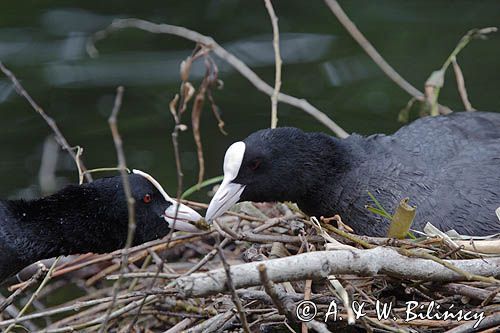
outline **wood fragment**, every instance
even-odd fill
[[[378,247],[370,250],[354,250],[320,251],[296,255],[291,257],[269,260],[266,264],[267,271],[271,280],[278,282],[325,278],[333,274],[356,274],[364,276],[372,276],[378,274],[385,274],[406,279],[434,281],[457,281],[465,279],[463,275],[446,268],[440,264],[431,260],[418,258],[411,258],[401,255],[394,249]],[[226,276],[223,270],[219,269],[204,273],[199,273],[186,277],[182,277],[176,280],[176,289],[182,297],[195,297],[204,296],[226,291]],[[487,276],[500,277],[500,258],[489,258],[487,259],[455,260],[447,260],[443,261],[471,274]],[[235,289],[258,285],[260,281],[257,267],[259,263],[252,262],[233,266],[231,270]]]
[[[396,209],[391,222],[388,230],[387,237],[391,237],[401,239],[406,238],[415,217],[416,212],[416,208],[409,205],[409,198],[403,198],[400,202]]]
[[[274,93],[274,89],[264,81],[242,61],[234,55],[222,47],[212,38],[180,26],[165,24],[157,24],[147,21],[134,18],[116,19],[105,29],[94,34],[94,36],[88,40],[87,46],[87,51],[91,57],[96,57],[98,54],[95,43],[107,37],[112,33],[122,29],[130,28],[134,28],[155,33],[175,35],[203,45],[209,48],[219,57],[231,65],[260,91],[270,96]],[[291,105],[301,109],[305,112],[313,117],[335,133],[338,137],[344,138],[350,135],[325,114],[304,99],[291,96],[283,93],[279,93],[277,98],[279,102]]]

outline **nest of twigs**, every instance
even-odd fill
[[[1,327],[4,331],[80,332],[238,332],[242,331],[259,332],[331,332],[338,331],[353,332],[376,331],[399,332],[470,332],[481,329],[486,332],[497,330],[500,324],[500,267],[500,258],[493,255],[474,253],[482,246],[481,242],[469,245],[440,237],[423,237],[403,240],[363,237],[346,232],[339,218],[310,220],[286,204],[266,205],[245,204],[236,212],[230,212],[221,218],[211,231],[196,235],[177,234],[129,249],[128,272],[120,272],[121,251],[103,255],[88,254],[62,260],[49,270],[38,265],[31,280],[9,286],[11,296],[3,300]],[[190,203],[195,207],[203,208],[204,204]],[[118,288],[114,283],[120,277]]]

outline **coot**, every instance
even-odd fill
[[[52,195],[32,201],[18,200],[0,200],[0,282],[24,267],[38,260],[57,256],[91,252],[103,253],[122,248],[125,244],[128,227],[128,211],[121,176],[98,179],[91,183],[80,185],[71,185]],[[128,176],[133,197],[135,201],[135,211],[136,227],[134,244],[140,244],[166,235],[173,224],[177,203],[170,198],[154,178],[143,172],[135,170]],[[198,221],[202,216],[187,206],[180,204],[174,228],[193,232],[197,229],[187,221]]]
[[[295,128],[282,128],[261,130],[230,146],[226,153],[224,161],[224,179],[207,210],[206,219],[211,220],[220,215],[238,201],[294,201],[307,214],[317,216],[332,216],[337,214],[360,235],[386,236],[388,222],[367,210],[365,206],[373,203],[368,195],[369,190],[387,210],[391,211],[403,197],[410,197],[410,203],[417,206],[417,213],[412,227],[421,230],[428,221],[444,231],[454,229],[459,233],[471,235],[486,235],[500,232],[500,224],[494,211],[500,206],[500,113],[476,112],[458,112],[446,116],[428,117],[419,119],[390,135],[377,134],[366,137],[354,134],[343,140],[320,133],[307,133]]]

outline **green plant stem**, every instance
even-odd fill
[[[221,182],[223,180],[223,176],[218,176],[206,180],[200,183],[201,184],[196,184],[187,189],[181,196],[181,199],[185,199],[202,188],[211,185]]]

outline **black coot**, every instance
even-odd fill
[[[428,221],[444,231],[454,229],[463,234],[476,235],[486,235],[500,232],[500,223],[494,211],[500,206],[500,113],[476,112],[460,112],[445,116],[422,118],[402,128],[392,135],[378,134],[366,137],[354,134],[345,139],[339,139],[320,133],[307,133],[295,128],[266,129],[254,133],[229,147],[224,160],[224,181],[209,205],[206,218],[210,220],[220,215],[237,201],[294,201],[306,214],[318,216],[331,216],[338,214],[359,234],[383,236],[387,233],[388,223],[365,208],[365,204],[373,204],[366,191],[371,192],[388,211],[392,210],[403,197],[410,197],[410,203],[417,206],[417,214],[412,228],[421,230]]]
[[[91,252],[100,253],[108,252],[121,248],[125,245],[128,226],[128,210],[120,176],[98,179],[91,183],[78,186],[71,185],[53,195],[32,201],[16,200],[0,200],[0,282],[24,267],[38,260],[56,256]],[[165,236],[169,231],[175,215],[177,203],[169,197],[158,183],[150,176],[138,170],[129,175],[132,194],[135,201],[136,230],[133,244],[138,244]],[[187,206],[180,204],[175,229],[193,231],[197,229],[186,221],[198,221],[202,217]]]

